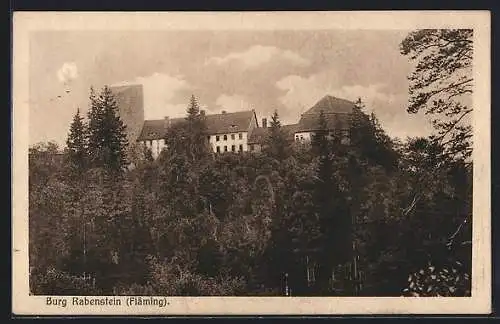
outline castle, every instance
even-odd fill
[[[245,111],[231,112],[223,111],[219,114],[206,114],[206,133],[207,139],[214,153],[260,151],[265,144],[265,140],[268,135],[268,123],[267,118],[262,118],[260,125],[254,109]],[[142,85],[129,85],[131,86],[111,87],[117,98],[120,116],[127,127],[127,136],[130,144],[136,142],[150,149],[154,158],[158,157],[161,151],[165,146],[165,136],[169,127],[186,119],[183,118],[171,118],[167,116],[162,119],[154,120],[144,120],[144,110]],[[323,111],[330,137],[335,132],[341,131],[343,141],[348,141],[349,118],[355,106],[353,102],[327,95],[302,114],[299,123],[281,126],[290,141],[301,142],[309,142],[319,127],[318,121],[320,112]],[[200,113],[205,114],[205,110]]]

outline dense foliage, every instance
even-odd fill
[[[466,103],[434,100],[434,96],[447,93],[451,100],[469,92],[468,79],[452,81],[455,71],[468,67],[470,31],[447,32],[426,30],[412,33],[401,44],[402,53],[420,61],[410,79],[410,112],[426,109],[432,115],[444,114],[448,119],[436,124],[438,136],[397,141],[386,135],[374,114],[366,114],[362,101],[358,101],[350,121],[347,141],[343,132],[328,135],[324,114],[318,116],[319,129],[309,145],[289,143],[275,111],[270,124],[269,136],[261,153],[253,152],[214,154],[209,150],[204,131],[205,121],[194,96],[189,102],[185,121],[169,128],[165,148],[155,161],[149,150],[129,156],[124,126],[117,114],[116,100],[107,86],[98,94],[91,90],[89,115],[86,121],[77,112],[69,128],[67,147],[62,151],[53,143],[34,145],[29,153],[30,288],[33,294],[201,295],[275,295],[448,296],[470,296],[471,251],[472,181],[469,128],[459,125],[469,110]],[[427,86],[445,77],[457,87],[446,86],[440,91],[428,92]]]
[[[373,115],[364,114],[361,104],[353,115],[350,128],[350,142],[341,141],[340,135],[326,140],[327,133],[318,132],[309,148],[284,141],[278,115],[274,116],[266,149],[261,153],[211,154],[202,136],[194,131],[203,127],[203,118],[192,99],[185,122],[171,127],[167,139],[167,147],[156,161],[146,151],[131,170],[115,167],[120,159],[112,160],[113,169],[91,161],[103,161],[81,136],[88,128],[77,113],[70,128],[66,153],[60,153],[54,144],[35,146],[30,151],[30,248],[31,286],[33,293],[72,293],[198,295],[284,295],[284,276],[293,295],[401,295],[433,278],[424,279],[424,269],[431,267],[454,274],[457,261],[461,262],[460,282],[450,288],[433,284],[428,294],[468,294],[467,277],[470,272],[470,247],[461,244],[470,240],[470,227],[461,226],[452,245],[447,243],[471,209],[471,174],[465,163],[442,154],[443,148],[430,145],[425,138],[412,139],[404,143],[395,143],[386,136]],[[416,191],[421,195],[420,202],[406,213]],[[432,177],[421,178],[434,165],[440,165]],[[419,282],[408,284],[408,276]],[[116,170],[124,170],[122,176],[116,176]],[[444,280],[448,286],[455,278]],[[114,147],[103,142],[100,147]]]

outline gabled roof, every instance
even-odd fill
[[[182,122],[185,118],[171,118],[167,120],[163,119],[157,120],[145,120],[140,134],[137,141],[149,140],[160,139],[164,138],[168,127],[167,125],[172,125],[176,123]]]
[[[316,103],[316,104],[303,114],[304,115],[314,114],[315,115],[319,115],[320,111],[323,110],[324,114],[339,113],[352,113],[355,107],[355,103],[347,100],[335,97],[328,95],[326,95]]]
[[[210,115],[206,115],[207,134],[219,134],[228,133],[243,132],[248,131],[251,121],[255,114],[253,110],[244,111],[229,113],[216,114]]]
[[[326,123],[329,130],[338,129],[348,129],[349,127],[350,115],[348,114],[330,113],[332,114],[325,114]],[[308,115],[302,115],[298,125],[297,132],[305,132],[316,131],[320,129],[319,124],[319,115],[306,114]]]
[[[297,132],[304,132],[315,131],[319,129],[319,117],[322,110],[326,120],[328,130],[329,129],[348,129],[350,117],[356,104],[347,100],[338,98],[328,95],[326,95],[302,115],[298,124]]]
[[[208,115],[205,116],[206,124],[206,133],[212,135],[219,134],[243,132],[248,131],[250,124],[255,113],[252,109],[249,111],[244,111],[231,113],[227,113]],[[165,137],[168,127],[180,122],[185,121],[185,118],[167,118],[169,119],[151,120],[145,120],[138,141],[160,139]]]
[[[254,128],[248,138],[248,144],[263,144],[269,134],[270,127],[262,128],[264,127],[260,127],[258,128]],[[298,124],[292,124],[290,125],[282,125],[281,128],[285,133],[288,139],[293,141],[294,137],[294,133],[295,133],[298,127]]]

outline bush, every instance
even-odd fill
[[[438,269],[437,267],[429,263],[427,267],[409,275],[408,282],[408,287],[403,290],[403,296],[426,297],[456,297],[471,296],[471,282],[469,273],[464,269],[462,263],[456,260],[455,263],[448,266],[444,266]]]
[[[30,275],[30,286],[31,294],[38,295],[99,295],[100,291],[93,286],[90,279],[85,279],[81,277],[73,276],[69,274],[51,267],[44,272],[35,272]]]

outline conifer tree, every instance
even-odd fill
[[[319,285],[327,285],[333,269],[335,265],[343,263],[347,261],[350,255],[349,247],[350,239],[350,227],[351,219],[349,209],[343,193],[339,190],[338,181],[334,175],[334,164],[332,152],[332,144],[329,139],[329,132],[326,118],[322,110],[318,119],[318,127],[312,142],[314,152],[318,160],[318,164],[316,172],[315,191],[314,196],[317,216],[320,230],[319,248],[320,258],[319,271],[317,280]]]
[[[195,96],[193,95],[191,95],[190,102],[187,109],[187,115],[186,119],[189,121],[193,121],[199,118],[200,110],[198,102]]]
[[[318,126],[316,131],[312,138],[312,146],[314,151],[321,157],[328,155],[328,129],[326,117],[322,109],[319,115],[318,122]]]
[[[357,152],[358,156],[382,166],[388,171],[395,169],[398,157],[391,139],[383,130],[377,118],[373,112],[368,115],[365,111],[365,106],[360,97],[357,99],[350,122],[350,132],[351,136],[350,140],[353,148]]]
[[[68,160],[71,171],[75,172],[77,175],[81,175],[87,167],[88,163],[87,131],[87,128],[82,117],[81,117],[79,108],[77,111],[70,126],[70,131],[66,142],[67,146],[68,154]]]
[[[96,165],[100,155],[101,144],[102,136],[101,132],[102,126],[102,118],[103,116],[102,107],[99,103],[96,93],[93,87],[90,88],[89,100],[88,123],[88,150],[89,154],[90,164],[93,168]]]
[[[271,119],[270,127],[269,132],[269,136],[267,139],[267,150],[270,155],[271,156],[279,160],[282,160],[286,158],[288,154],[288,148],[289,144],[287,140],[286,135],[281,127],[281,121],[280,123],[278,112],[275,110]]]
[[[97,167],[102,167],[112,173],[122,173],[127,162],[127,149],[128,143],[125,131],[126,127],[123,123],[118,114],[118,108],[116,100],[110,88],[105,86],[97,98],[92,88],[90,97],[91,105],[89,113],[89,150],[91,154],[92,166]]]
[[[473,111],[471,96],[474,88],[473,65],[474,33],[472,29],[420,29],[409,33],[400,44],[400,51],[402,55],[408,57],[414,67],[408,77],[409,83],[409,104],[407,108],[408,113],[414,114],[424,111],[425,115],[431,118],[434,129],[437,133],[432,139],[444,145],[447,154],[462,159],[468,160],[472,153],[472,120],[471,116]]]
[[[187,145],[188,149],[188,157],[190,161],[199,160],[208,153],[208,142],[206,139],[206,127],[205,118],[202,114],[196,97],[192,94],[187,110],[187,115],[186,119],[187,123],[188,141]]]

